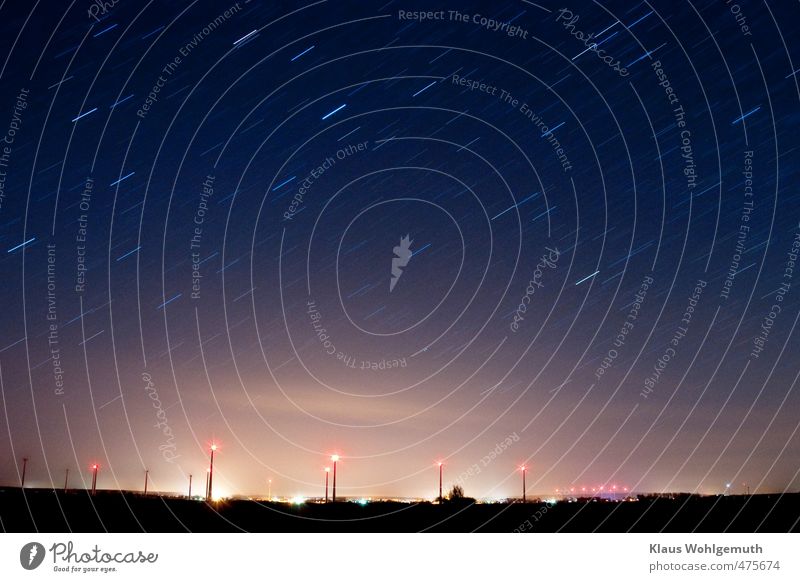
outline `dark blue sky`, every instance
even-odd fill
[[[437,460],[446,460],[446,479],[478,497],[517,495],[519,464],[527,463],[530,491],[618,485],[640,490],[722,491],[726,483],[759,491],[797,490],[800,458],[797,338],[800,234],[798,203],[798,9],[795,3],[654,2],[493,3],[329,2],[118,2],[61,6],[7,2],[0,10],[3,64],[0,70],[0,258],[3,274],[0,482],[15,483],[19,460],[28,455],[31,484],[61,484],[66,467],[79,487],[90,462],[102,463],[101,487],[138,487],[147,468],[156,489],[183,491],[188,474],[203,475],[210,441],[219,441],[218,493],[263,493],[269,478],[277,495],[319,495],[328,455],[341,453],[341,495],[435,496]]]

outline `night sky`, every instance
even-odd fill
[[[458,482],[474,498],[520,495],[519,465],[527,465],[528,491],[542,495],[569,488],[627,487],[634,491],[771,492],[799,489],[800,217],[798,175],[800,37],[797,2],[467,2],[147,2],[6,2],[0,5],[0,258],[2,270],[0,484],[17,485],[23,457],[29,457],[26,486],[61,487],[68,468],[72,487],[89,486],[91,462],[101,464],[98,488],[140,489],[147,469],[153,490],[185,492],[189,473],[201,489],[211,442],[217,443],[215,495],[265,495],[271,478],[273,496],[323,496],[324,469],[338,452],[338,495],[435,497],[441,460],[447,488]]]

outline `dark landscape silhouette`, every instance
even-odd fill
[[[5,532],[370,532],[647,532],[797,532],[800,515],[800,493],[779,494],[699,496],[686,494],[632,496],[626,501],[590,499],[550,502],[530,497],[527,503],[478,503],[468,498],[437,503],[423,502],[374,501],[367,503],[345,500],[334,503],[308,501],[298,504],[241,499],[233,499],[211,502],[177,496],[100,490],[93,496],[87,490],[60,491],[38,489],[0,488],[0,523]]]

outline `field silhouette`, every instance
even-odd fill
[[[569,502],[547,503],[533,499],[526,503],[477,504],[467,500],[439,505],[430,503],[373,502],[362,505],[354,502],[288,504],[250,500],[229,500],[211,503],[174,496],[144,495],[134,492],[100,491],[93,497],[84,489],[67,492],[39,489],[0,488],[0,527],[7,532],[412,532],[628,532],[797,532],[800,515],[800,494],[733,496],[697,496],[685,494],[666,496],[638,496],[636,501],[616,502],[586,499]]]

